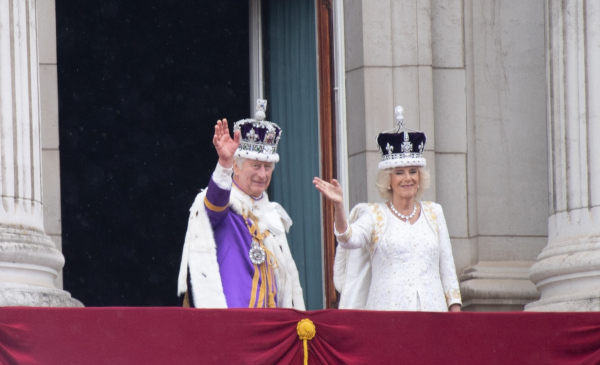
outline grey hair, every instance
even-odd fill
[[[234,166],[235,166],[239,169],[241,169],[243,165],[247,158],[236,155],[234,155]]]
[[[234,155],[234,166],[241,170],[245,161],[249,159],[248,158],[239,156],[238,155]],[[276,164],[275,162],[271,162],[272,164],[273,169],[274,169]]]
[[[379,171],[376,177],[376,186],[380,195],[383,199],[387,201],[391,201],[393,196],[393,192],[391,188],[391,175],[395,170],[395,168],[387,168],[389,169],[379,170]],[[419,175],[419,186],[416,195],[416,200],[420,200],[424,193],[426,189],[428,189],[430,185],[431,177],[429,170],[424,166],[422,167],[418,167]]]

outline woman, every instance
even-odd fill
[[[382,155],[376,184],[385,203],[357,205],[350,214],[351,225],[346,219],[341,185],[334,179],[329,183],[315,176],[313,183],[323,196],[335,204],[335,234],[342,249],[336,255],[336,267],[340,255],[346,255],[345,249],[362,249],[368,259],[364,265],[369,265],[372,271],[369,279],[363,267],[351,269],[337,285],[343,300],[345,295],[355,296],[362,291],[362,296],[366,296],[365,309],[378,310],[435,311],[460,311],[461,301],[450,241],[442,209],[438,203],[418,201],[429,185],[430,175],[425,168],[426,162],[422,154],[426,137],[420,132],[410,133],[403,128],[402,108],[397,106],[396,111],[399,128],[397,133],[381,133],[377,139]],[[370,282],[370,287],[346,294],[345,276],[360,277]],[[347,305],[349,308],[362,306]],[[339,266],[335,275],[339,276]],[[355,298],[359,303],[361,298]]]

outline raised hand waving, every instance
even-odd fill
[[[234,132],[233,140],[230,135],[227,120],[223,119],[222,121],[218,120],[215,126],[215,133],[213,139],[213,144],[215,147],[219,157],[219,164],[225,168],[229,168],[233,166],[233,156],[240,143],[240,130]]]

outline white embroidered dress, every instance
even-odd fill
[[[363,289],[362,293],[368,293],[364,308],[372,310],[437,311],[447,311],[450,305],[461,302],[450,242],[441,205],[429,202],[422,204],[422,212],[416,222],[412,225],[397,218],[389,210],[385,204],[361,204],[353,210],[351,217],[356,219],[344,234],[336,233],[339,242],[343,249],[364,249],[369,253],[371,270],[371,276],[368,290]],[[352,289],[342,285],[342,298]]]

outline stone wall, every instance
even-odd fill
[[[394,127],[393,105],[403,105],[407,126],[427,133],[426,155],[433,182],[424,199],[438,201],[444,208],[467,310],[520,310],[539,295],[529,277],[529,269],[547,242],[548,190],[545,84],[544,1],[454,1],[386,0],[364,1],[345,1],[346,71],[350,205],[365,201],[380,201],[374,182],[379,156],[375,142],[376,133]]]

